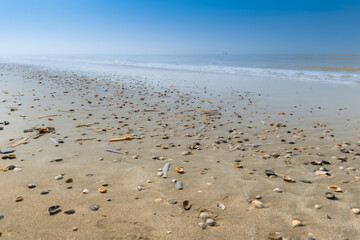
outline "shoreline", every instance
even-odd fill
[[[343,91],[334,85],[323,88],[321,84],[262,82],[253,82],[240,86],[246,81],[228,77],[235,86],[232,91],[218,88],[220,75],[184,73],[175,76],[171,73],[145,70],[129,75],[131,69],[122,74],[111,72],[105,75],[82,72],[52,70],[11,64],[1,66],[0,82],[2,86],[0,115],[10,122],[0,133],[0,150],[11,149],[11,145],[25,136],[29,137],[28,143],[16,146],[16,159],[1,160],[1,167],[14,165],[22,170],[0,172],[1,203],[0,212],[0,230],[4,239],[47,239],[66,238],[83,239],[91,237],[97,239],[220,239],[267,239],[273,232],[280,232],[284,239],[305,238],[328,239],[355,238],[360,234],[358,227],[360,219],[349,210],[360,207],[358,184],[360,177],[358,170],[360,145],[358,88],[345,86]],[[278,174],[311,180],[311,185],[297,180],[293,183],[284,181],[279,177],[267,177],[264,170],[271,170]],[[55,127],[55,131],[35,139],[23,130],[43,127]],[[329,200],[325,196],[329,185],[339,185],[344,191],[335,193],[338,200]],[[204,211],[217,223],[204,229],[198,225],[205,222],[199,215]],[[157,177],[157,173],[168,161],[171,165],[168,178]],[[252,210],[250,201],[254,201],[258,195],[265,208]],[[60,204],[62,212],[50,217],[47,208]],[[107,140],[131,135],[135,139],[112,143]],[[330,176],[314,175],[322,167],[328,168]],[[176,190],[172,178],[183,182],[184,190]],[[332,165],[312,165],[311,161],[328,160]],[[183,209],[182,202],[187,199],[193,204],[190,210]],[[98,188],[107,183],[107,193],[99,193]],[[300,220],[303,226],[292,227],[292,220]],[[61,142],[57,148],[50,142],[49,137]],[[106,149],[118,150],[125,154],[107,153]],[[101,206],[97,212],[88,209],[95,204]],[[178,174],[174,167],[182,167],[186,173]],[[327,103],[323,96],[333,96],[332,102]],[[67,215],[63,212],[74,208],[75,214]],[[217,201],[225,205],[225,211],[217,207]],[[42,190],[51,190],[48,195],[39,195]],[[82,127],[74,126],[88,123],[99,123]],[[63,158],[62,162],[49,162],[56,158]],[[74,182],[64,183],[65,178],[72,178]],[[36,184],[36,188],[28,189],[27,184]],[[25,199],[20,202],[14,202],[20,195]],[[64,179],[55,180],[54,176],[63,175]],[[89,189],[89,194],[82,194],[83,189]],[[283,192],[272,191],[279,187]],[[346,161],[338,160],[345,155]],[[153,79],[147,82],[144,76]],[[182,83],[175,88],[173,83]]]

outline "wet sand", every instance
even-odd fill
[[[199,77],[198,73],[188,73],[186,81],[176,82],[168,72],[159,72],[152,77],[163,81],[147,81],[143,78],[113,73],[98,73],[82,71],[52,70],[26,65],[3,64],[0,69],[0,122],[9,121],[8,125],[0,124],[0,151],[15,149],[15,158],[9,160],[9,154],[1,154],[0,167],[0,231],[3,239],[311,239],[359,239],[360,215],[352,213],[351,209],[360,208],[359,176],[360,144],[358,87],[317,85],[312,83],[265,82],[260,87],[254,83],[235,86],[228,82],[229,87],[218,88],[219,81],[208,80],[225,78],[215,74],[195,83],[190,76]],[[166,163],[170,165],[167,179],[159,176]],[[48,207],[60,205],[61,212],[49,215]],[[177,191],[173,179],[183,182],[183,189]],[[192,207],[187,210],[183,207],[183,200],[188,200]],[[50,131],[35,139],[42,127]],[[29,138],[24,144],[10,147],[25,137]],[[340,186],[340,193],[327,188],[331,185]],[[214,222],[205,224],[204,211]],[[336,195],[334,199],[326,198],[327,191]],[[184,173],[176,173],[175,167],[183,167]],[[106,194],[98,191],[103,185],[107,188]],[[275,172],[270,176],[266,176],[265,169]],[[89,208],[94,205],[100,206],[96,212]],[[108,142],[115,138],[125,138],[121,141]],[[64,214],[68,210],[75,210],[74,214]],[[59,142],[56,147],[49,137]],[[28,188],[28,184],[36,184],[35,188]],[[120,153],[107,152],[107,148]],[[47,189],[49,194],[39,194]],[[51,161],[58,157],[63,161]],[[68,178],[72,178],[72,182],[64,182]],[[81,194],[87,188],[88,194]],[[24,199],[17,202],[18,196]],[[293,90],[285,86],[292,85]]]

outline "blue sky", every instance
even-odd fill
[[[335,53],[360,54],[360,1],[332,0],[323,1],[295,0],[247,0],[241,1],[219,0],[73,0],[0,0],[0,54],[193,54],[216,53],[227,52],[231,54],[252,53]]]

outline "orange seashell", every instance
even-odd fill
[[[74,181],[73,180],[72,178],[66,178],[65,181],[66,183],[70,183]]]
[[[184,173],[184,171],[182,167],[177,167],[175,168],[176,172],[180,173]]]
[[[100,193],[106,193],[107,192],[107,188],[105,187],[100,187],[99,190]]]

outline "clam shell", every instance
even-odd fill
[[[176,172],[180,173],[184,173],[184,171],[182,167],[177,167],[175,168]]]
[[[350,211],[354,214],[360,214],[360,209],[358,208],[352,208]]]
[[[328,188],[328,189],[333,191],[336,192],[342,192],[342,189],[338,186],[334,185],[330,185]]]
[[[184,200],[182,204],[182,205],[185,210],[190,210],[190,209],[192,205],[189,201],[190,200]]]
[[[292,178],[288,176],[284,176],[283,179],[284,181],[289,182],[294,182],[296,181]]]
[[[264,202],[263,204],[261,201],[257,200],[252,200],[250,204],[252,209],[256,209],[265,208]]]
[[[105,187],[100,187],[99,190],[100,193],[106,193],[107,192],[107,188]]]

